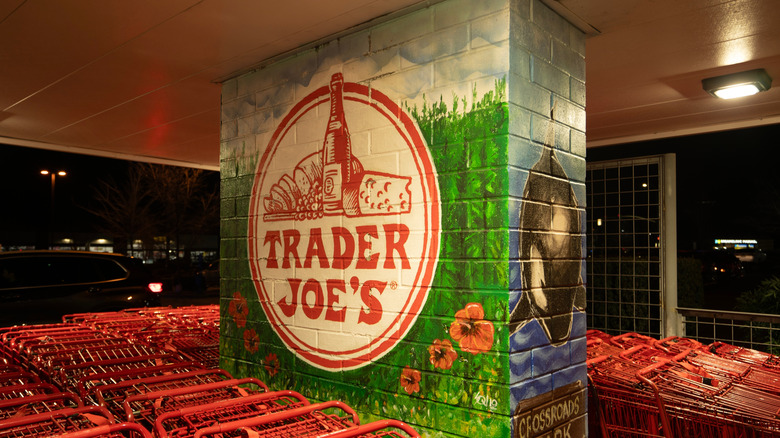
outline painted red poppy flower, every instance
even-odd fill
[[[260,344],[260,339],[258,333],[253,329],[249,329],[244,331],[244,336],[243,334],[244,342],[244,346],[246,350],[250,353],[254,353],[258,351]]]
[[[270,377],[272,377],[279,372],[280,368],[280,363],[276,354],[274,353],[269,353],[267,357],[266,355],[264,368],[268,373]]]
[[[419,383],[421,380],[421,374],[419,370],[414,370],[407,366],[404,369],[400,377],[400,383],[401,385],[409,395],[420,391],[420,387]]]
[[[229,302],[228,312],[234,319],[238,327],[243,327],[246,325],[247,319],[249,312],[247,300],[237,291],[233,294],[233,299]]]
[[[428,349],[430,356],[430,361],[433,366],[444,370],[451,368],[456,358],[457,360],[457,353],[454,349],[451,342],[448,340],[442,340],[436,339]]]
[[[490,350],[492,346],[494,338],[494,328],[493,323],[484,319],[484,311],[480,303],[468,303],[464,308],[455,313],[456,320],[451,324],[449,332],[451,336],[459,345],[462,350],[476,355]]]

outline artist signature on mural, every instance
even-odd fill
[[[474,397],[474,403],[477,405],[482,406],[492,411],[498,408],[498,400],[482,394],[483,393],[477,393]]]

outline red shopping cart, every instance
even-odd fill
[[[159,376],[182,374],[199,370],[206,370],[201,364],[190,362],[177,362],[161,365],[152,365],[148,359],[138,361],[128,362],[124,359],[126,362],[121,363],[122,367],[115,367],[110,370],[103,372],[93,372],[79,378],[75,386],[80,396],[89,399],[95,392],[97,387],[104,385],[111,385],[129,380],[149,378]],[[94,370],[94,366],[90,369]]]
[[[77,408],[83,406],[82,401],[72,393],[61,393],[42,394],[31,396],[17,397],[4,400],[0,400],[0,421],[11,418],[35,414],[68,408]]]
[[[61,386],[71,388],[78,391],[81,396],[85,396],[86,394],[82,387],[90,380],[91,376],[124,371],[129,372],[135,370],[167,365],[176,365],[184,363],[180,357],[171,353],[166,353],[162,354],[155,354],[104,360],[98,361],[90,361],[65,365],[56,370],[51,379]]]
[[[105,408],[96,406],[87,406],[89,407],[70,408],[7,419],[0,421],[0,438],[33,437],[46,437],[59,436],[69,433],[92,428],[96,426],[107,425],[113,423],[113,417]]]
[[[162,413],[155,419],[154,430],[158,438],[190,438],[199,430],[218,424],[226,424],[234,421],[266,415],[310,405],[309,401],[299,393],[287,390],[283,390],[252,395],[200,405],[186,407]]]
[[[57,438],[153,438],[151,434],[145,429],[139,425],[134,423],[120,423],[98,426],[73,432],[69,432],[62,435],[58,435]]]
[[[193,438],[221,437],[235,431],[251,436],[261,436],[265,438],[311,437],[325,435],[359,425],[359,420],[355,411],[347,405],[339,401],[328,401],[322,403],[314,404],[292,409],[280,411],[258,417],[242,419],[207,427],[194,432]]]
[[[60,390],[54,385],[47,383],[36,383],[32,384],[27,384],[4,387],[0,387],[0,400],[8,400],[16,398],[27,397],[43,394],[51,394],[60,392]]]
[[[378,420],[373,422],[325,435],[320,437],[335,438],[378,438],[382,437],[397,438],[417,438],[421,436],[415,430],[405,423],[398,420]]]
[[[90,393],[91,398],[107,408],[118,418],[122,418],[124,414],[124,400],[133,395],[188,387],[234,379],[231,375],[225,371],[220,369],[199,370],[178,374],[165,375],[146,378],[128,380],[116,383],[94,387]]]
[[[137,394],[126,397],[122,403],[126,420],[138,422],[151,428],[162,413],[184,408],[190,406],[200,406],[219,401],[243,398],[268,391],[268,387],[261,380],[251,378],[233,379],[198,385]]]

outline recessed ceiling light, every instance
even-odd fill
[[[703,79],[702,84],[704,90],[716,97],[724,99],[729,99],[752,95],[767,90],[771,87],[772,79],[763,68],[725,75]]]

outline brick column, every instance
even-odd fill
[[[585,327],[582,270],[584,191],[584,36],[538,1],[484,1],[448,0],[369,27],[223,83],[221,172],[222,176],[222,366],[239,376],[258,376],[275,389],[293,388],[313,400],[341,399],[356,409],[364,422],[382,416],[404,420],[429,436],[533,436],[553,432],[584,435]],[[550,412],[556,421],[542,420]]]

